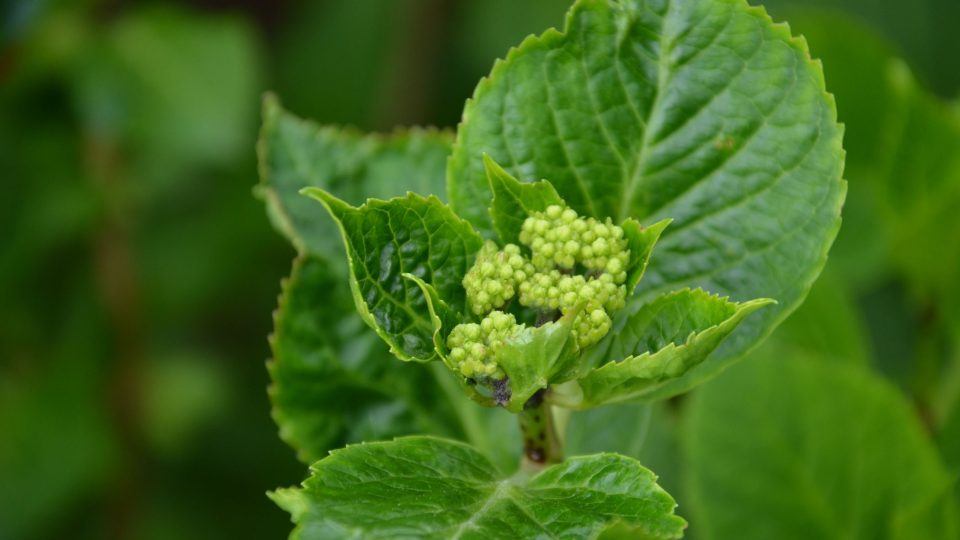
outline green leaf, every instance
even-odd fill
[[[951,495],[952,483],[909,403],[894,389],[875,376],[855,366],[819,362],[809,357],[752,359],[702,389],[694,396],[684,428],[690,501],[699,538],[780,539],[838,538],[953,539],[960,535],[955,503]]]
[[[321,202],[340,227],[351,273],[350,282],[356,307],[364,321],[375,330],[400,360],[425,362],[435,359],[434,327],[424,295],[417,284],[404,278],[402,274],[409,273],[431,284],[446,304],[459,313],[465,313],[465,295],[461,281],[483,242],[480,236],[436,197],[424,197],[411,193],[404,197],[387,201],[371,199],[359,207],[353,207],[319,188],[308,188],[303,192]]]
[[[369,197],[385,199],[403,195],[408,191],[443,196],[445,189],[445,165],[450,149],[451,135],[445,132],[417,128],[388,135],[368,135],[351,130],[321,126],[300,119],[284,110],[274,96],[268,94],[263,104],[263,122],[258,147],[261,181],[257,194],[266,201],[274,225],[302,252],[329,256],[333,261],[340,257],[335,225],[327,216],[317,212],[315,204],[300,195],[299,191],[306,187],[319,187],[352,204],[360,204]]]
[[[557,320],[538,327],[524,327],[518,334],[507,341],[495,351],[496,361],[509,378],[510,400],[506,405],[507,409],[513,412],[520,412],[530,397],[539,390],[551,385],[568,381],[576,375],[578,360],[576,341],[570,334],[577,312],[573,311]]]
[[[459,436],[460,425],[432,374],[425,369],[396,362],[375,334],[368,329],[354,312],[351,297],[342,283],[342,279],[323,259],[301,256],[295,261],[291,277],[284,282],[282,295],[274,318],[275,328],[270,340],[273,357],[268,366],[272,382],[269,393],[273,404],[273,416],[280,429],[281,438],[297,450],[300,460],[309,463],[321,458],[332,448],[348,443],[419,433]]]
[[[462,321],[461,315],[450,308],[439,296],[435,288],[416,276],[405,272],[402,277],[412,281],[420,288],[426,300],[433,327],[433,341],[435,349],[445,364],[452,369],[457,369],[448,361],[446,339],[452,329]]]
[[[574,411],[570,416],[564,435],[564,451],[569,455],[582,455],[600,452],[615,452],[635,459],[657,474],[659,484],[676,499],[681,509],[685,508],[685,495],[683,491],[682,473],[684,469],[681,460],[679,433],[679,416],[676,409],[667,402],[663,401],[645,404],[614,404],[585,411]]]
[[[582,409],[605,403],[646,399],[666,382],[677,378],[705,360],[748,315],[774,302],[768,299],[761,299],[743,303],[736,303],[700,290],[685,289],[664,295],[638,309],[622,312],[616,317],[612,331],[592,352],[587,361],[600,366],[578,381],[583,394],[582,402],[570,404]]]
[[[482,161],[484,152],[516,178],[547,178],[565,201],[583,215],[654,222],[671,217],[675,222],[662,235],[638,293],[641,304],[680,287],[699,287],[740,301],[763,297],[777,299],[778,305],[745,322],[710,359],[656,394],[659,398],[679,393],[716,374],[762,338],[798,306],[822,268],[837,229],[844,193],[842,136],[833,99],[825,91],[821,67],[811,59],[804,39],[792,37],[787,26],[773,24],[761,8],[749,7],[744,0],[582,1],[569,12],[563,32],[552,30],[528,39],[497,63],[467,104],[448,168],[448,193],[454,209],[486,234],[493,229],[486,211],[491,196]]]
[[[771,338],[761,345],[761,349],[769,350],[771,354],[777,354],[785,348],[832,361],[867,366],[873,356],[866,323],[849,289],[840,280],[830,265],[814,286],[803,305],[789,317]]]
[[[655,476],[631,458],[610,454],[573,458],[547,469],[525,481],[519,478],[504,478],[479,452],[464,444],[428,437],[409,437],[389,442],[358,445],[338,450],[312,467],[312,473],[301,488],[282,489],[270,494],[275,502],[290,513],[297,526],[291,537],[303,540],[354,538],[593,538],[611,524],[620,523],[649,538],[679,538],[686,523],[672,513],[676,503],[655,482]]]
[[[521,182],[508,173],[488,156],[484,155],[484,165],[493,198],[489,210],[490,218],[502,244],[519,244],[519,234],[526,217],[535,212],[544,212],[549,205],[566,205],[549,182],[544,180],[530,183]]]
[[[623,222],[622,226],[630,251],[630,259],[628,265],[626,287],[627,291],[634,291],[639,283],[645,271],[654,247],[663,232],[672,221],[668,218],[655,223],[648,227],[644,227],[634,219],[628,218]]]

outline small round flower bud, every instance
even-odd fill
[[[577,311],[573,332],[580,347],[587,347],[602,339],[611,326],[610,313],[624,307],[626,295],[625,281],[630,252],[623,230],[608,219],[582,218],[572,209],[559,205],[549,205],[545,211],[528,216],[522,224],[518,239],[529,249],[529,258],[518,245],[509,244],[500,249],[492,242],[487,242],[478,254],[476,262],[463,279],[469,305],[475,314],[484,316],[480,324],[459,325],[447,338],[452,360],[471,376],[504,376],[492,359],[494,350],[519,328],[513,316],[498,311],[516,294],[521,305],[548,313],[556,309],[565,314]],[[575,274],[584,269],[586,274]]]
[[[517,324],[513,315],[494,310],[478,324],[470,323],[460,324],[453,329],[447,339],[447,344],[450,349],[449,358],[459,372],[466,378],[483,377],[502,379],[504,374],[496,363],[496,349],[523,328]]]
[[[609,245],[606,240],[602,237],[598,237],[592,244],[591,246],[596,257],[608,254],[609,250]]]

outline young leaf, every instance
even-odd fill
[[[371,199],[361,207],[353,207],[321,189],[307,188],[304,193],[320,201],[339,225],[346,249],[351,275],[350,283],[356,306],[362,317],[387,343],[398,358],[407,361],[429,361],[435,358],[434,329],[425,297],[417,284],[403,277],[404,272],[416,276],[431,284],[445,303],[458,313],[465,313],[465,295],[461,281],[483,242],[480,236],[436,197],[423,197],[410,193],[405,197],[387,201]]]
[[[744,0],[584,1],[574,4],[562,33],[552,30],[523,42],[482,81],[466,107],[448,168],[448,193],[455,210],[484,232],[493,228],[486,210],[491,195],[481,156],[485,153],[517,178],[548,178],[565,201],[582,215],[653,222],[673,217],[673,225],[664,231],[638,290],[641,303],[682,287],[699,287],[738,299],[772,297],[780,303],[749,320],[700,369],[696,380],[684,377],[664,387],[658,397],[675,394],[720,371],[763,337],[799,305],[824,264],[828,248],[836,234],[844,195],[842,135],[833,99],[826,93],[821,67],[811,59],[804,40],[792,37],[786,25],[775,25],[761,8],[750,7]]]
[[[626,290],[630,293],[636,289],[646,269],[655,245],[664,231],[672,221],[672,219],[664,219],[649,226],[645,227],[631,217],[623,222],[622,226],[630,251],[630,258],[627,270]]]
[[[433,336],[434,347],[441,358],[451,369],[457,369],[448,362],[447,354],[446,337],[454,327],[462,321],[462,316],[450,308],[439,296],[435,288],[413,274],[403,273],[403,277],[415,283],[421,290],[426,300],[434,331]]]
[[[870,373],[849,364],[823,363],[812,357],[754,358],[738,366],[694,395],[684,427],[690,501],[700,536],[704,538],[776,539],[842,538],[953,539],[960,535],[956,503],[951,492],[952,477],[946,472],[909,403],[894,388]]]
[[[638,309],[627,311],[615,320],[613,329],[605,340],[598,344],[588,361],[599,367],[578,381],[583,394],[582,402],[571,404],[576,407],[587,408],[608,402],[631,401],[646,398],[667,381],[678,378],[703,362],[746,317],[761,308],[772,304],[773,300],[763,299],[739,304],[698,290],[686,289],[664,295]]]
[[[352,538],[593,538],[610,525],[618,522],[642,537],[653,539],[680,538],[686,522],[673,514],[675,501],[655,483],[656,477],[634,460],[613,453],[574,458],[546,469],[525,482],[516,478],[504,479],[482,455],[468,445],[429,437],[408,437],[389,442],[358,445],[335,451],[312,467],[312,474],[300,488],[281,489],[270,494],[275,502],[290,513],[297,526],[291,538],[309,540]]]
[[[565,382],[575,375],[574,371],[577,366],[576,343],[571,334],[571,328],[577,312],[572,312],[557,321],[548,323],[538,327],[526,327],[516,336],[510,339],[496,351],[496,361],[508,376],[511,395],[510,400],[506,405],[507,409],[513,412],[520,412],[530,397],[539,390],[545,388],[550,384]]]
[[[295,262],[290,278],[285,280],[279,306],[274,316],[275,328],[270,340],[273,357],[268,366],[272,382],[269,392],[273,406],[273,416],[280,429],[281,438],[297,450],[299,459],[309,463],[321,458],[332,448],[348,443],[418,433],[459,436],[461,429],[433,376],[427,370],[400,364],[393,359],[387,349],[354,313],[352,300],[342,281],[325,260],[301,255]]]
[[[565,206],[563,199],[558,195],[554,187],[546,180],[530,183],[522,183],[508,173],[488,156],[484,155],[484,164],[493,199],[489,211],[493,226],[502,244],[519,244],[519,233],[526,218],[532,213],[545,211],[548,206],[553,205]]]
[[[385,199],[404,195],[407,191],[442,196],[445,192],[445,164],[449,153],[452,136],[446,132],[416,128],[387,135],[367,135],[351,130],[319,125],[301,119],[285,111],[274,96],[268,95],[263,102],[263,120],[258,147],[261,182],[257,192],[266,202],[272,221],[300,252],[327,256],[332,260],[338,260],[340,256],[335,225],[326,216],[316,212],[316,206],[298,193],[305,187],[319,187],[352,204],[360,204],[369,197]]]

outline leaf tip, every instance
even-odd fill
[[[340,214],[347,210],[354,209],[354,207],[321,188],[312,186],[303,188],[298,191],[299,194],[313,199],[321,203],[331,214],[335,216]]]
[[[780,304],[777,300],[770,298],[758,298],[740,304],[739,309],[747,314],[748,314],[768,306]]]
[[[494,197],[496,194],[495,183],[503,183],[508,179],[516,181],[504,168],[491,157],[488,153],[484,152],[482,156],[483,163],[488,182],[491,188],[494,192]]]
[[[665,218],[646,227],[646,228],[659,233],[664,230],[674,222],[674,218]]]

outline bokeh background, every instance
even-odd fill
[[[273,90],[293,113],[327,123],[380,131],[411,124],[454,127],[466,98],[494,61],[525,36],[560,24],[569,0],[188,0],[168,2],[5,0],[0,4],[0,540],[52,538],[281,538],[290,530],[288,518],[263,492],[300,481],[306,470],[277,436],[266,392],[271,313],[294,252],[270,226],[261,202],[252,195],[258,174],[255,149],[262,93]],[[808,355],[851,359],[895,385],[954,475],[960,462],[960,337],[960,71],[960,3],[955,0],[769,0],[767,9],[808,37],[814,55],[822,59],[847,130],[849,192],[845,224],[827,271],[805,307],[757,354],[771,357],[801,348]],[[664,483],[671,488],[669,449],[663,452]],[[870,47],[849,48],[851,36]],[[681,399],[667,416],[681,414]]]

